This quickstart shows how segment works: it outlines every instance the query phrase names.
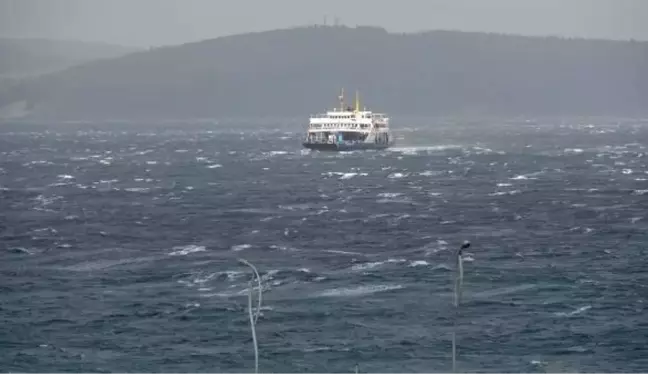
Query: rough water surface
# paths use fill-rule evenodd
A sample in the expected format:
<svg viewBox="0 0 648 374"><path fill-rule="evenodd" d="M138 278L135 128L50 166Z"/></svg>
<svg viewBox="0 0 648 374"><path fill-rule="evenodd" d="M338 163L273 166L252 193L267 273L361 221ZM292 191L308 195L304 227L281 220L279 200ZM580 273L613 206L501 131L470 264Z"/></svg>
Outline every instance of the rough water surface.
<svg viewBox="0 0 648 374"><path fill-rule="evenodd" d="M430 122L426 128L397 127L398 145L387 151L332 154L300 150L301 128L223 130L216 126L70 125L66 126L6 125L0 128L0 320L0 367L1 371L242 372L254 370L253 348L247 313L249 269L236 261L243 257L257 266L263 278L264 301L257 328L261 372L352 372L357 363L360 372L448 372L451 366L453 252L467 239L472 243L465 256L464 299L457 318L458 370L487 372L648 371L648 261L648 125L636 122L448 124Z"/></svg>

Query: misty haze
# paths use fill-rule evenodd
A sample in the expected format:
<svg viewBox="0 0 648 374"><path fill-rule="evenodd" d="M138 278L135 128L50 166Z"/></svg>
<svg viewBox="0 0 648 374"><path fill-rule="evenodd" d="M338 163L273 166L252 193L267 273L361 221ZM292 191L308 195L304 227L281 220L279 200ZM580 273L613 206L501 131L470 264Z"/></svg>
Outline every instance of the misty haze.
<svg viewBox="0 0 648 374"><path fill-rule="evenodd" d="M0 0L0 241L2 286L0 370L8 372L505 372L639 372L648 370L645 333L648 219L648 3L639 0L453 1L325 1Z"/></svg>

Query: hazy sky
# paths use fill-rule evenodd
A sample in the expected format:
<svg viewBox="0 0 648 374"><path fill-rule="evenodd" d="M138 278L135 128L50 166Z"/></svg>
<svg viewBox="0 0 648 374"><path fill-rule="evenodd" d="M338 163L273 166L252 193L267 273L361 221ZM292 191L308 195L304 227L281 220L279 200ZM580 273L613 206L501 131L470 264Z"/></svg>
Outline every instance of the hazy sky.
<svg viewBox="0 0 648 374"><path fill-rule="evenodd" d="M648 0L323 0L0 0L0 37L41 37L108 42L136 46L174 44L211 38L230 34L323 23L326 15L330 24L336 16L345 26L366 25L381 26L390 31L405 32L438 29L499 32L532 35L557 35L596 38L648 40Z"/></svg>

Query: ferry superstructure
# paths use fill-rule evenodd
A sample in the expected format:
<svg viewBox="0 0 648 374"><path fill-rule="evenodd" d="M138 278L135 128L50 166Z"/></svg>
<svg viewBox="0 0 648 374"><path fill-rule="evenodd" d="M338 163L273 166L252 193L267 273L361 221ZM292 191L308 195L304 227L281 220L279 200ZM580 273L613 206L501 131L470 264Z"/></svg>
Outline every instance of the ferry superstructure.
<svg viewBox="0 0 648 374"><path fill-rule="evenodd" d="M375 113L365 108L360 110L359 94L356 92L355 108L345 107L344 98L344 90L342 89L339 99L339 107L325 113L310 116L308 129L302 145L308 149L324 151L344 151L378 149L385 149L395 144L389 126L389 119L384 113Z"/></svg>

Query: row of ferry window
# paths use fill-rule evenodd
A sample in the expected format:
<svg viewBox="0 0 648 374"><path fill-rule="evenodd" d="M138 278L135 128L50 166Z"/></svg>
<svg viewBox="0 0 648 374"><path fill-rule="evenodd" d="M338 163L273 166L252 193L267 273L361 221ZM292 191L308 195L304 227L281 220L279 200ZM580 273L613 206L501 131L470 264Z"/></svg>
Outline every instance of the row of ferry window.
<svg viewBox="0 0 648 374"><path fill-rule="evenodd" d="M370 126L366 124L317 124L315 125L310 125L314 128L331 128L335 127L354 128L366 128Z"/></svg>
<svg viewBox="0 0 648 374"><path fill-rule="evenodd" d="M349 119L356 118L356 116L344 115L339 115L341 116L335 115L328 115L329 118L340 119ZM360 118L364 118L367 119L371 118L371 115L361 115Z"/></svg>

